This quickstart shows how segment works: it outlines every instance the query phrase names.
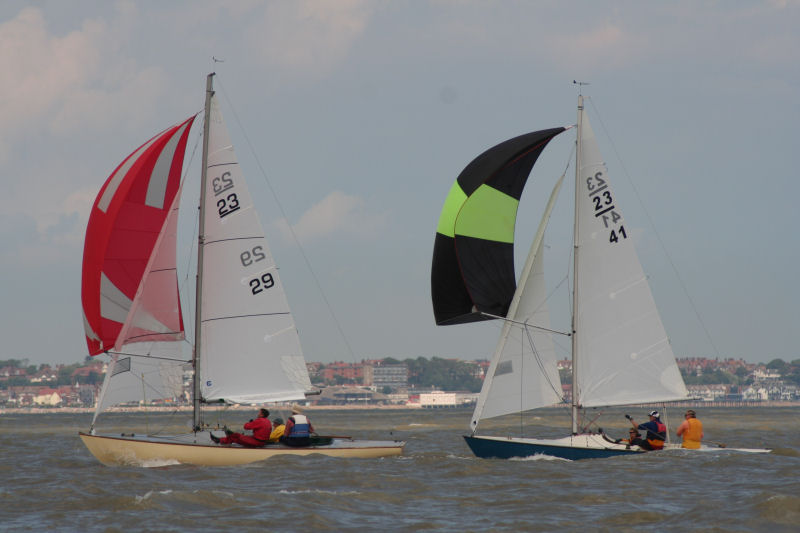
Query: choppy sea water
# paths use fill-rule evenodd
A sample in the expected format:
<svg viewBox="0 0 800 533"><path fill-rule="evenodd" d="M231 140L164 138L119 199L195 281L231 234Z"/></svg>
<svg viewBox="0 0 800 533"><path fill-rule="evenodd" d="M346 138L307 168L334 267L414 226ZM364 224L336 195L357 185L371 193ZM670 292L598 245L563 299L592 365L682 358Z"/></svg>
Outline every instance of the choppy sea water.
<svg viewBox="0 0 800 533"><path fill-rule="evenodd" d="M158 468L106 467L97 462L83 446L76 433L88 428L91 414L0 414L0 531L116 532L141 531L312 531L316 532L379 531L579 531L800 531L800 408L698 409L708 439L728 446L698 453L680 451L574 462L536 458L521 460L484 460L473 457L462 439L472 412L465 410L421 410L308 411L318 432L374 439L398 438L408 441L404 457L383 459L281 458L243 467L215 468L178 465ZM526 415L526 436L561 437L569 426L567 409L548 409ZM113 427L130 419L134 427L181 431L185 414L111 415L106 419ZM623 436L627 424L620 410L606 410L599 421L609 434ZM520 416L487 421L481 429L498 434L519 434ZM230 412L225 415L230 426L243 423L249 413ZM731 448L775 448L771 454L736 453ZM644 421L646 409L627 409ZM679 408L668 413L679 422Z"/></svg>

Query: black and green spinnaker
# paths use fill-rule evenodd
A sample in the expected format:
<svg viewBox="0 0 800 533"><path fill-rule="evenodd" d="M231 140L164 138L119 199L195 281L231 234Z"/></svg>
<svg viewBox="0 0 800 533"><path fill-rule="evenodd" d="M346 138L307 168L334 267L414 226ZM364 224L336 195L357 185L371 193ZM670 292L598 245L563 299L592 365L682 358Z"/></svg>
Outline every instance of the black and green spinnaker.
<svg viewBox="0 0 800 533"><path fill-rule="evenodd" d="M437 325L457 324L489 319L485 314L505 317L516 288L513 245L517 208L524 186L535 163L544 148L552 138L564 131L563 127L532 132L505 141L485 151L465 167L451 188L440 216L435 240L431 279L433 308Z"/></svg>

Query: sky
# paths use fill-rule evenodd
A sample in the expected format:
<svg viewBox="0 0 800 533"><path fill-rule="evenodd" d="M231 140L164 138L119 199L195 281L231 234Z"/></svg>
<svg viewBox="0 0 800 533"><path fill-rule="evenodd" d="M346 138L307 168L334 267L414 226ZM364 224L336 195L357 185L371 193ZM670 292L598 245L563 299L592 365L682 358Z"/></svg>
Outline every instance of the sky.
<svg viewBox="0 0 800 533"><path fill-rule="evenodd" d="M80 299L80 274L86 223L95 194L119 162L152 135L202 109L206 74L215 70L222 109L281 274L308 362L357 361L368 358L439 357L473 359L490 358L500 329L498 323L435 327L430 298L430 268L436 225L446 195L459 172L482 151L517 134L575 123L579 79L608 168L619 204L635 234L639 254L677 357L742 358L751 362L799 359L800 291L798 287L800 184L793 158L799 147L800 0L639 2L437 0L406 2L354 0L308 1L5 1L0 4L0 161L4 191L0 198L0 359L27 359L31 364L79 362L86 354ZM556 139L544 153L522 198L516 230L518 271L522 264L550 188L566 167L574 138L569 131ZM566 274L571 239L570 185L563 192L545 241L553 294Z"/></svg>

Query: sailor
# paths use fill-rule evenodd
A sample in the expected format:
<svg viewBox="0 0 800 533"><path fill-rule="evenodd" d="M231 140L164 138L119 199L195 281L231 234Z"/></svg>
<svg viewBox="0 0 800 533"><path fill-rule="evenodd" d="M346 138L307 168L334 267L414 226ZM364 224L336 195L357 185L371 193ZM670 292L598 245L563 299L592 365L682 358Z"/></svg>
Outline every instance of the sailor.
<svg viewBox="0 0 800 533"><path fill-rule="evenodd" d="M658 450L663 449L667 431L666 427L660 420L660 413L654 410L649 413L650 421L637 425L633 419L629 415L625 415L631 422L634 428L647 431L646 440L639 446L645 449L652 450Z"/></svg>
<svg viewBox="0 0 800 533"><path fill-rule="evenodd" d="M231 444L235 443L247 447L263 447L269 439L272 431L272 426L269 420L269 410L262 408L255 419L251 419L249 422L244 424L244 429L253 431L252 436L226 430L226 436L221 438L217 437L210 432L211 440L217 443L224 444Z"/></svg>
<svg viewBox="0 0 800 533"><path fill-rule="evenodd" d="M677 435L683 438L682 448L691 449L699 449L701 446L701 442L704 436L702 423L696 418L696 414L694 410L690 409L685 412L685 420L677 429Z"/></svg>
<svg viewBox="0 0 800 533"><path fill-rule="evenodd" d="M641 435L636 428L631 428L629 431L629 439L616 439L613 443L623 443L628 446L635 445L642 447L643 443L646 445L647 443L641 437ZM646 450L649 448L642 448Z"/></svg>
<svg viewBox="0 0 800 533"><path fill-rule="evenodd" d="M292 415L287 419L284 435L280 440L281 443L291 446L309 446L311 434L315 431L309 420L302 412L302 409L295 404L292 408Z"/></svg>
<svg viewBox="0 0 800 533"><path fill-rule="evenodd" d="M269 440L270 443L277 443L284 434L286 426L285 425L282 418L276 417L273 421L273 428Z"/></svg>

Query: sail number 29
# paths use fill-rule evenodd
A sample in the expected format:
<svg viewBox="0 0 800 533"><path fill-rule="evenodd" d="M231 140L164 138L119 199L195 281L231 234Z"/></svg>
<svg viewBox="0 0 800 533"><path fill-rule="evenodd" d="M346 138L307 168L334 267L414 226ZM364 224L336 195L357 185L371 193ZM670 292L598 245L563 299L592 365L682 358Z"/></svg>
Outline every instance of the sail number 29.
<svg viewBox="0 0 800 533"><path fill-rule="evenodd" d="M258 277L250 279L248 283L253 295L258 294L269 288L273 287L275 283L274 278L271 273L264 273ZM247 267L255 263L267 259L263 247L259 245L244 251L240 255L240 260L243 266Z"/></svg>
<svg viewBox="0 0 800 533"><path fill-rule="evenodd" d="M255 295L262 292L267 289L273 287L275 283L273 277L271 273L265 273L259 277L251 279L249 282L252 294Z"/></svg>
<svg viewBox="0 0 800 533"><path fill-rule="evenodd" d="M622 217L615 209L612 193L602 172L598 172L586 178L586 184L590 199L594 208L594 215L602 220L606 228L610 228L609 242L616 243L628 237L624 227L621 223Z"/></svg>

